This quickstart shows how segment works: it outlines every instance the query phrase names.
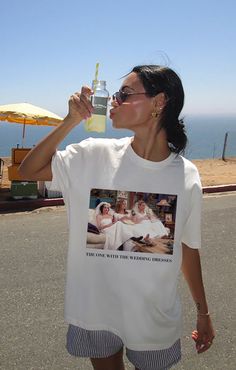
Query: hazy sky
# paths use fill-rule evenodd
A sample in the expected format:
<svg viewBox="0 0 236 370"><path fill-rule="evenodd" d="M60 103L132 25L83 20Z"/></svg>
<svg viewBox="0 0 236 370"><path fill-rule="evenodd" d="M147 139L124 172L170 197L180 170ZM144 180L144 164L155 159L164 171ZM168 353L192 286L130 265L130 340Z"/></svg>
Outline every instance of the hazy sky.
<svg viewBox="0 0 236 370"><path fill-rule="evenodd" d="M111 94L119 89L121 82L120 78L131 70L133 66L139 64L166 64L177 72L182 79L186 95L184 113L191 114L236 115L236 24L235 20L236 10L236 0L197 0L141 1L135 0L104 1L56 0L1 0L0 5L1 20L0 25L1 48L0 67L0 105L26 101L52 111L60 115L65 115L67 111L67 100L72 93L79 90L82 84L90 84L94 76L96 61L100 62L99 78L106 80L108 89Z"/></svg>

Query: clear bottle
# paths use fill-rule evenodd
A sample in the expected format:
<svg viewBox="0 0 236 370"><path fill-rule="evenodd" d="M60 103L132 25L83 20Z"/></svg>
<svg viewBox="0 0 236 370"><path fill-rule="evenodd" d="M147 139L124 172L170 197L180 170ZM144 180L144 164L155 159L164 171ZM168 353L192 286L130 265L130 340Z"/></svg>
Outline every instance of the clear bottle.
<svg viewBox="0 0 236 370"><path fill-rule="evenodd" d="M85 124L85 128L87 131L104 132L106 131L106 122L107 108L109 93L106 89L106 81L100 80L101 81L96 81L94 80L92 84L92 88L94 92L94 95L92 95L91 100L92 104L94 108L94 112L90 118L86 120Z"/></svg>

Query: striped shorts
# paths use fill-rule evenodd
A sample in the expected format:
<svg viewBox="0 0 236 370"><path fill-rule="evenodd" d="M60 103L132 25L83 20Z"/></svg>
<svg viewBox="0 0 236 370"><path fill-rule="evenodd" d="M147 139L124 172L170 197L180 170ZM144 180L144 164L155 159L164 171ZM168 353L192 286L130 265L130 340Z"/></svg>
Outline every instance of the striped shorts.
<svg viewBox="0 0 236 370"><path fill-rule="evenodd" d="M66 348L69 353L74 356L94 358L105 358L111 356L120 351L123 347L123 341L116 335L108 331L98 330L87 330L73 325L69 325L67 336ZM167 370L181 360L181 348L180 339L178 339L170 348L161 350L134 351L126 348L126 356L133 365L140 370Z"/></svg>

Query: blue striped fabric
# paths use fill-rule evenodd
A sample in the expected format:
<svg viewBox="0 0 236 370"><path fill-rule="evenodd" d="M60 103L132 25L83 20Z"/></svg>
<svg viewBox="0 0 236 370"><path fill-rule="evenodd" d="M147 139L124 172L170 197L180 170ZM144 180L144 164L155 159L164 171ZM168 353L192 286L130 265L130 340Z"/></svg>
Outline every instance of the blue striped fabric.
<svg viewBox="0 0 236 370"><path fill-rule="evenodd" d="M146 351L135 351L128 349L126 351L126 355L129 360L134 366L140 370L167 370L180 361L181 357L181 344L179 338L170 348L161 350L152 351L148 350Z"/></svg>
<svg viewBox="0 0 236 370"><path fill-rule="evenodd" d="M119 337L112 333L108 331L92 330L87 330L73 325L69 325L67 336L67 342L66 347L68 352L72 355L82 357L99 358L103 358L108 357L118 352L123 347L123 343Z"/></svg>
<svg viewBox="0 0 236 370"><path fill-rule="evenodd" d="M98 330L87 330L73 325L69 325L67 336L67 342L66 346L69 353L74 356L94 358L106 358L120 351L123 346L122 340L116 335L108 331ZM134 366L140 370L168 370L181 359L181 344L179 338L170 348L161 350L151 351L150 350L144 351L136 351L126 348L126 354L128 359Z"/></svg>

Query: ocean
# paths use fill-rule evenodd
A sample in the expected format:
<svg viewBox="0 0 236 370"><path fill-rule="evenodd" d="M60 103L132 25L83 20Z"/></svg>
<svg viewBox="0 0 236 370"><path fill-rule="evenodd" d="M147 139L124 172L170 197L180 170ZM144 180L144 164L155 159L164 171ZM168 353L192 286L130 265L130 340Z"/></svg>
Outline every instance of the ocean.
<svg viewBox="0 0 236 370"><path fill-rule="evenodd" d="M184 156L190 159L198 159L221 158L223 150L225 134L228 132L228 136L226 153L226 157L236 157L236 117L220 117L186 116L185 119L186 130L188 137L188 144ZM17 143L21 148L22 140L23 125L4 122L0 122L0 156L2 157L11 155L11 148L17 146ZM62 149L71 143L79 142L84 139L90 137L97 137L118 138L126 136L132 136L132 132L127 130L117 130L112 128L111 122L108 118L106 134L99 134L85 131L83 122L78 126L64 139L59 148ZM24 147L31 147L34 145L54 128L43 126L32 126L28 125L26 126Z"/></svg>

